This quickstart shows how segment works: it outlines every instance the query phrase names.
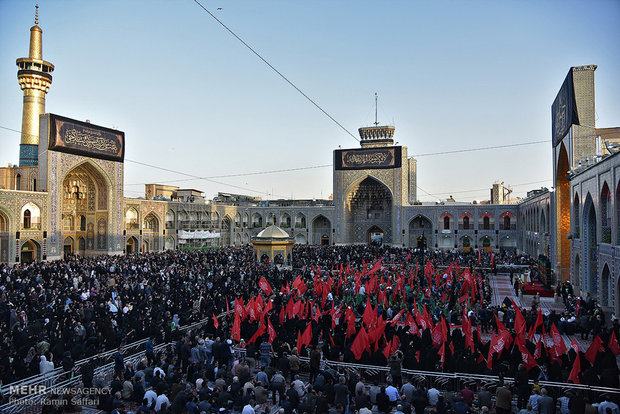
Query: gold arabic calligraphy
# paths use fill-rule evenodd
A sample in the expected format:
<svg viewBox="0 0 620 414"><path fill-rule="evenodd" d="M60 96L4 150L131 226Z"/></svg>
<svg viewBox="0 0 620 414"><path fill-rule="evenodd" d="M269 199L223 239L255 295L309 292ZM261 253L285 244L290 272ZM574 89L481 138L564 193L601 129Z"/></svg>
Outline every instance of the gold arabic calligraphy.
<svg viewBox="0 0 620 414"><path fill-rule="evenodd" d="M350 165L385 165L386 161L391 154L387 151L381 151L383 152L363 153L346 153L344 157L345 164Z"/></svg>
<svg viewBox="0 0 620 414"><path fill-rule="evenodd" d="M113 139L102 136L91 135L87 132L74 129L67 129L64 138L65 143L97 151L115 154L118 153L118 145Z"/></svg>

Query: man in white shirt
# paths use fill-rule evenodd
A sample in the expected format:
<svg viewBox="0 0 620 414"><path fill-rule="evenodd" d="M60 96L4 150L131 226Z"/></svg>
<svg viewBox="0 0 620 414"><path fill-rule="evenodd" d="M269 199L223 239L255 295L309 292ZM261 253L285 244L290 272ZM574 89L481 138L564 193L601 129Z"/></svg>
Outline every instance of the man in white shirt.
<svg viewBox="0 0 620 414"><path fill-rule="evenodd" d="M433 406L437 405L440 393L436 388L433 387L428 390L428 397L429 405Z"/></svg>
<svg viewBox="0 0 620 414"><path fill-rule="evenodd" d="M618 414L619 412L619 407L616 403L609 401L609 397L606 395L604 395L604 401L598 404L598 413L601 414L606 414L606 408L610 408L612 414Z"/></svg>
<svg viewBox="0 0 620 414"><path fill-rule="evenodd" d="M255 411L253 407L254 401L255 400L250 400L247 405L244 406L241 414L255 414Z"/></svg>
<svg viewBox="0 0 620 414"><path fill-rule="evenodd" d="M155 408L155 412L159 412L162 408L162 405L169 406L170 406L170 404L169 400L166 395L162 393L162 394L157 397L156 402Z"/></svg>
<svg viewBox="0 0 620 414"><path fill-rule="evenodd" d="M147 399L147 405L149 408L152 407L154 402L156 402L157 398L157 396L156 392L151 389L148 389L145 393L143 397L143 399Z"/></svg>
<svg viewBox="0 0 620 414"><path fill-rule="evenodd" d="M385 393L389 398L391 404L395 403L400 397L398 390L390 383L389 384L385 389Z"/></svg>

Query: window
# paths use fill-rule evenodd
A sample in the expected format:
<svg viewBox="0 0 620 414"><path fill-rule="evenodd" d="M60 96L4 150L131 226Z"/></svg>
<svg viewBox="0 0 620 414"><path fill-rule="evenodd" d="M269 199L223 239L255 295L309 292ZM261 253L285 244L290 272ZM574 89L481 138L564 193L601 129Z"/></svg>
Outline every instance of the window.
<svg viewBox="0 0 620 414"><path fill-rule="evenodd" d="M64 219L64 223L63 224L64 230L68 230L72 231L74 228L74 220L72 215L66 215Z"/></svg>
<svg viewBox="0 0 620 414"><path fill-rule="evenodd" d="M86 231L86 217L83 215L81 215L80 218L80 231Z"/></svg>
<svg viewBox="0 0 620 414"><path fill-rule="evenodd" d="M23 225L24 229L30 229L31 227L31 213L29 209L25 209L23 215Z"/></svg>
<svg viewBox="0 0 620 414"><path fill-rule="evenodd" d="M445 216L443 220L443 226L446 230L450 229L450 218L449 216Z"/></svg>
<svg viewBox="0 0 620 414"><path fill-rule="evenodd" d="M137 211L133 208L131 208L127 210L125 217L125 224L127 229L137 229L139 228L138 221L138 215Z"/></svg>
<svg viewBox="0 0 620 414"><path fill-rule="evenodd" d="M490 218L487 216L486 215L483 219L483 229L486 230L490 230Z"/></svg>
<svg viewBox="0 0 620 414"><path fill-rule="evenodd" d="M470 220L468 216L465 216L463 219L463 229L468 230L470 229Z"/></svg>
<svg viewBox="0 0 620 414"><path fill-rule="evenodd" d="M511 227L511 220L510 216L506 215L504 218L504 228L505 230L509 230Z"/></svg>
<svg viewBox="0 0 620 414"><path fill-rule="evenodd" d="M15 179L15 190L21 190L21 176L20 174L16 174Z"/></svg>

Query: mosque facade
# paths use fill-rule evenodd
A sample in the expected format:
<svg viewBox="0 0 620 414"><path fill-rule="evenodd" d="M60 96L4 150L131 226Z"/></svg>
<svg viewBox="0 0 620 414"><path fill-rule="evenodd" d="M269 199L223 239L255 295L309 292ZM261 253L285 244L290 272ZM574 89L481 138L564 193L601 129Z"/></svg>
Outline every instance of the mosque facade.
<svg viewBox="0 0 620 414"><path fill-rule="evenodd" d="M23 92L23 109L19 165L0 168L0 262L13 265L38 260L57 260L68 254L84 256L129 254L177 249L200 249L247 245L263 230L274 223L286 231L293 242L312 245L375 244L418 248L523 252L546 263L558 281L571 280L578 293L594 295L607 310L620 314L620 155L612 143L619 140L620 128L595 128L594 123L594 65L571 68L552 107L554 189L533 191L520 204L478 204L453 202L419 203L416 192L417 167L406 146L394 145L394 127L377 125L360 128L360 147L333 150L333 198L326 200L262 200L255 197L221 193L213 200L206 200L200 191L147 183L144 198L123 197L125 136L124 132L46 112L45 97L52 84L53 65L42 58L42 31L36 19L31 31L29 57L17 59L19 84Z"/></svg>

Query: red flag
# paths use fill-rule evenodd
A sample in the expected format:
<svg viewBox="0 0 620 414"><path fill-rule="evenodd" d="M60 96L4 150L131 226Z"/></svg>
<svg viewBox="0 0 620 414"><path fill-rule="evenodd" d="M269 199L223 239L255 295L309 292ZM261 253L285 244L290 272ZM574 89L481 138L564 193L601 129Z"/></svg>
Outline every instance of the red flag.
<svg viewBox="0 0 620 414"><path fill-rule="evenodd" d="M301 348L303 344L302 341L301 333L302 332L298 331L298 335L296 347L299 353L300 351L301 353Z"/></svg>
<svg viewBox="0 0 620 414"><path fill-rule="evenodd" d="M445 359L445 343L443 343L438 352L438 353L440 356L440 360L442 368L442 370L444 365Z"/></svg>
<svg viewBox="0 0 620 414"><path fill-rule="evenodd" d="M416 322L414 318L411 314L408 313L406 322L409 327L409 332L414 335L418 335L419 337L419 330Z"/></svg>
<svg viewBox="0 0 620 414"><path fill-rule="evenodd" d="M580 384L580 382L579 375L581 370L580 363L580 357L578 352L568 379L569 383L571 381L575 384Z"/></svg>
<svg viewBox="0 0 620 414"><path fill-rule="evenodd" d="M400 340L398 336L394 335L394 336L391 343L391 349L390 353L393 354L397 351L400 344Z"/></svg>
<svg viewBox="0 0 620 414"><path fill-rule="evenodd" d="M391 345L392 341L389 341L385 346L383 352L382 352L384 356L385 356L387 360L391 354ZM395 337L396 339L396 336Z"/></svg>
<svg viewBox="0 0 620 414"><path fill-rule="evenodd" d="M515 316L514 329L517 334L524 334L526 329L525 324L525 320L521 312L521 311L514 301L513 299L512 301L513 307L515 312Z"/></svg>
<svg viewBox="0 0 620 414"><path fill-rule="evenodd" d="M499 333L497 334L501 336L504 332L508 332L508 330L502 322L498 319L497 315L494 315L497 327L498 332Z"/></svg>
<svg viewBox="0 0 620 414"><path fill-rule="evenodd" d="M543 344L542 337L543 336L539 337L538 341L536 345L535 353L534 354L534 358L537 359L541 357L542 353L542 348Z"/></svg>
<svg viewBox="0 0 620 414"><path fill-rule="evenodd" d="M213 312L212 316L213 314L213 319L214 327L217 329L219 326L219 322L217 318Z"/></svg>
<svg viewBox="0 0 620 414"><path fill-rule="evenodd" d="M364 327L361 327L359 332L356 337L351 346L351 350L358 361L360 359L364 351L368 348L369 344L368 341L368 337Z"/></svg>
<svg viewBox="0 0 620 414"><path fill-rule="evenodd" d="M244 305L243 298L237 299L236 297L235 299L235 304L234 311L235 309L235 314L238 314L241 319L244 319Z"/></svg>
<svg viewBox="0 0 620 414"><path fill-rule="evenodd" d="M524 345L519 345L519 349L522 355L522 358L524 365L528 371L537 366L538 365L536 361Z"/></svg>
<svg viewBox="0 0 620 414"><path fill-rule="evenodd" d="M489 349L487 359L487 367L488 369L492 369L493 353L494 344L495 344L497 340L496 336L494 332L492 332L492 335L491 340L489 345Z"/></svg>
<svg viewBox="0 0 620 414"><path fill-rule="evenodd" d="M230 314L229 306L229 302L230 301L226 300L227 314L228 317Z"/></svg>
<svg viewBox="0 0 620 414"><path fill-rule="evenodd" d="M494 267L494 256L492 250L491 253L491 267Z"/></svg>
<svg viewBox="0 0 620 414"><path fill-rule="evenodd" d="M272 325L271 321L268 319L267 318L268 323L267 330L269 337L269 342L272 343L276 336L276 332Z"/></svg>
<svg viewBox="0 0 620 414"><path fill-rule="evenodd" d="M574 338L571 338L571 343L570 348L571 348L577 353L579 353L581 350L579 345Z"/></svg>
<svg viewBox="0 0 620 414"><path fill-rule="evenodd" d="M235 312L234 316L234 320L231 332L231 338L237 341L240 341L241 337L240 332L240 318L239 313Z"/></svg>
<svg viewBox="0 0 620 414"><path fill-rule="evenodd" d="M594 364L596 357L598 353L603 351L603 343L599 336L597 335L589 347L585 354L586 359L592 364Z"/></svg>
<svg viewBox="0 0 620 414"><path fill-rule="evenodd" d="M302 335L301 334L302 345L309 345L312 339L312 321L310 321L307 326ZM301 348L298 348L298 352L301 352Z"/></svg>
<svg viewBox="0 0 620 414"><path fill-rule="evenodd" d="M383 259L383 257L382 257L374 264L372 268L368 273L370 275L381 269L382 265L381 263Z"/></svg>
<svg viewBox="0 0 620 414"><path fill-rule="evenodd" d="M557 357L558 356L563 355L566 351L567 349L564 341L562 337L554 323L553 323L551 328L551 332L550 333L552 337L554 345L554 349Z"/></svg>
<svg viewBox="0 0 620 414"><path fill-rule="evenodd" d="M431 334L432 342L433 346L438 347L441 343L442 345L442 328L440 323L437 323L435 327L432 329Z"/></svg>
<svg viewBox="0 0 620 414"><path fill-rule="evenodd" d="M441 338L443 343L447 342L447 340L448 328L447 328L445 319L442 315L441 326Z"/></svg>
<svg viewBox="0 0 620 414"><path fill-rule="evenodd" d="M406 310L407 309L403 309L395 316L394 316L390 322L393 327L398 321L399 321Z"/></svg>
<svg viewBox="0 0 620 414"><path fill-rule="evenodd" d="M256 341L259 337L265 333L265 328L264 324L261 324L255 333L250 339L248 342L248 344L250 344Z"/></svg>
<svg viewBox="0 0 620 414"><path fill-rule="evenodd" d="M539 326L543 325L543 317L542 312L539 308L537 315L537 318L534 325L533 326L528 335L528 339L532 339L533 338L536 331Z"/></svg>
<svg viewBox="0 0 620 414"><path fill-rule="evenodd" d="M612 334L611 334L609 342L608 347L616 357L620 354L620 346L616 337L615 333L616 332L612 330Z"/></svg>
<svg viewBox="0 0 620 414"><path fill-rule="evenodd" d="M258 283L259 286L265 294L267 296L271 295L272 291L272 289L270 285L267 280L263 277L262 276Z"/></svg>
<svg viewBox="0 0 620 414"><path fill-rule="evenodd" d="M346 319L348 324L347 327L346 338L348 338L354 334L355 334L356 330L355 325L355 317L353 313L350 308L347 308L346 312L345 313L345 321Z"/></svg>
<svg viewBox="0 0 620 414"><path fill-rule="evenodd" d="M478 252L478 263L480 266L481 262L481 249L479 249Z"/></svg>
<svg viewBox="0 0 620 414"><path fill-rule="evenodd" d="M376 316L376 311L373 310L372 305L370 302L370 298L368 298L367 301L365 309L363 315L363 321L366 325L368 327L372 326L375 323L377 315Z"/></svg>

